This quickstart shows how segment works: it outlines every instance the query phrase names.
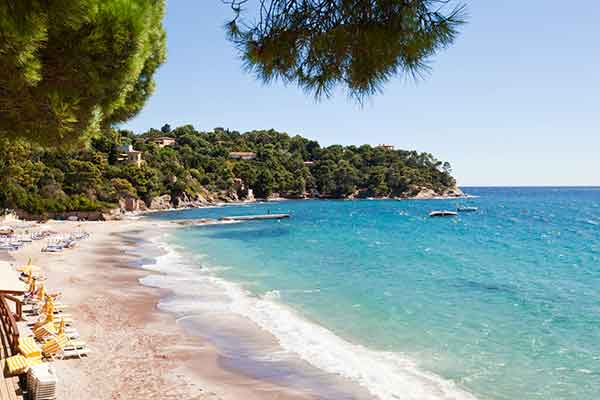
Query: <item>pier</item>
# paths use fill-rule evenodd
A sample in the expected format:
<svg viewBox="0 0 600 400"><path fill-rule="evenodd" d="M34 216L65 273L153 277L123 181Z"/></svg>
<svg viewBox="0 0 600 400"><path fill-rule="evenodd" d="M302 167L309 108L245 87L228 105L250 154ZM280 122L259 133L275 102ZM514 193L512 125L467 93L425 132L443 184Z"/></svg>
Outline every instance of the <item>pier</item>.
<svg viewBox="0 0 600 400"><path fill-rule="evenodd" d="M290 214L268 214L264 215L254 215L242 216L238 216L222 217L218 219L221 221L240 221L263 220L268 220L275 219L277 220L290 218Z"/></svg>
<svg viewBox="0 0 600 400"><path fill-rule="evenodd" d="M267 214L265 215L258 215L236 216L227 216L216 219L207 218L197 219L190 219L184 220L174 221L172 222L181 225L214 225L227 223L240 222L252 221L257 220L277 220L286 219L292 217L288 214Z"/></svg>

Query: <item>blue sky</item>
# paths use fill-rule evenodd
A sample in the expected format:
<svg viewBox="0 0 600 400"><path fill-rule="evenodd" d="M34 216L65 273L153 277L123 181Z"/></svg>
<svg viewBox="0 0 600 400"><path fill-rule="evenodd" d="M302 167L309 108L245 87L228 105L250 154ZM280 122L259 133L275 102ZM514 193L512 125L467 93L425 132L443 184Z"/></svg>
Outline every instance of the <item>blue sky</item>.
<svg viewBox="0 0 600 400"><path fill-rule="evenodd" d="M218 0L169 0L165 23L168 39L168 59L156 75L157 90L142 112L123 127L139 132L168 123L173 126L191 123L201 131L220 126L241 131L271 128L316 139L323 145L336 144L390 143L400 148L429 152L453 165L455 175L460 185L600 185L600 15L600 2L585 0L574 2L539 0L468 1L469 21L455 45L435 57L431 74L419 82L397 78L387 84L382 94L374 96L362 108L340 92L332 99L317 102L296 87L277 84L265 86L243 71L236 52L225 39L222 25L231 15L229 9Z"/></svg>

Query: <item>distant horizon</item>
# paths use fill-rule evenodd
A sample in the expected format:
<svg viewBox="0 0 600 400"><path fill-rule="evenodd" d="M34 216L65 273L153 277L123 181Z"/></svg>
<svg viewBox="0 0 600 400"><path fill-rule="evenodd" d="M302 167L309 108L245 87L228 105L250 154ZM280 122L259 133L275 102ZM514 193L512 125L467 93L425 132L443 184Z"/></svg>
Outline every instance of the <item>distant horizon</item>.
<svg viewBox="0 0 600 400"><path fill-rule="evenodd" d="M596 189L600 189L600 185L473 185L469 184L467 185L463 185L457 182L457 186L461 188L577 188L590 189L588 188Z"/></svg>

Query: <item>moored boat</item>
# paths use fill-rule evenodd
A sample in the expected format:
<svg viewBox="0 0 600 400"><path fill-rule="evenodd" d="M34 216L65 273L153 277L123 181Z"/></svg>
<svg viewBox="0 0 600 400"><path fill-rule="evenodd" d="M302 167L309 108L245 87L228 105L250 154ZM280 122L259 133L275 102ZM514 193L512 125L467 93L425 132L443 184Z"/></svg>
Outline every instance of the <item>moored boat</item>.
<svg viewBox="0 0 600 400"><path fill-rule="evenodd" d="M474 212L478 211L478 207L470 206L461 206L463 207L458 207L457 210L459 212Z"/></svg>
<svg viewBox="0 0 600 400"><path fill-rule="evenodd" d="M446 210L436 210L438 211L433 211L429 213L429 216L432 217L451 217L456 216L459 214L457 212Z"/></svg>

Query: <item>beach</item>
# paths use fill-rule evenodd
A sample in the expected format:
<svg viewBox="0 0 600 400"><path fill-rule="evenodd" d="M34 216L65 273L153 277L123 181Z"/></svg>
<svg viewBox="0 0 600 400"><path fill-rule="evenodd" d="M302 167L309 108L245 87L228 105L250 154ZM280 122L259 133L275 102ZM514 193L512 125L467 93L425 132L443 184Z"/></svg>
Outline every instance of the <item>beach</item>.
<svg viewBox="0 0 600 400"><path fill-rule="evenodd" d="M148 275L148 271L131 267L136 257L129 252L137 243L136 237L162 229L170 229L168 224L146 221L85 222L49 222L40 226L61 233L81 229L91 234L89 238L78 243L77 247L58 253L41 253L42 241L35 242L3 257L16 265L24 264L30 259L41 268L47 279L47 287L52 291L62 291L61 301L69 305L75 326L92 351L82 359L61 360L55 363L59 380L58 398L131 399L300 399L309 398L290 389L254 379L226 370L219 365L220 356L216 348L205 340L187 335L177 323L174 316L158 310L157 305L164 291L140 285L139 279Z"/></svg>

